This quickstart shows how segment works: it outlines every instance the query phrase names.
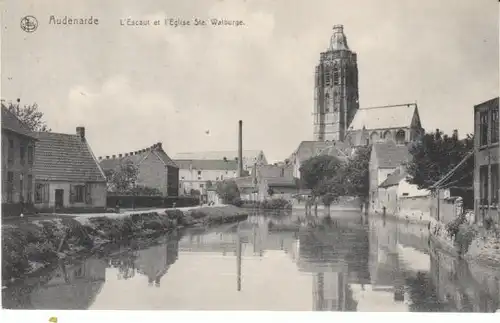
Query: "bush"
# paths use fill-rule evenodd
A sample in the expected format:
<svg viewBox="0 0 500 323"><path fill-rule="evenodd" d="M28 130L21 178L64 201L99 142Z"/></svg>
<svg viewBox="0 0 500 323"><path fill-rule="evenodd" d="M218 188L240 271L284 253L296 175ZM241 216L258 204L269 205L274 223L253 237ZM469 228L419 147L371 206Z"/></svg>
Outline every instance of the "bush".
<svg viewBox="0 0 500 323"><path fill-rule="evenodd" d="M263 201L243 201L241 202L241 206L246 207L253 207L261 209L271 210L286 209L292 209L292 203L287 200L282 198L278 198L276 199L267 199Z"/></svg>
<svg viewBox="0 0 500 323"><path fill-rule="evenodd" d="M463 255L467 253L472 242L475 238L477 236L477 232L474 227L466 225L462 225L464 226L460 226L459 230L456 235L455 238L455 245L458 250L457 250L460 255Z"/></svg>
<svg viewBox="0 0 500 323"><path fill-rule="evenodd" d="M467 219L466 218L465 213L461 214L452 221L447 224L446 225L446 231L447 231L450 238L456 238L456 236L460 229L460 226L465 223Z"/></svg>

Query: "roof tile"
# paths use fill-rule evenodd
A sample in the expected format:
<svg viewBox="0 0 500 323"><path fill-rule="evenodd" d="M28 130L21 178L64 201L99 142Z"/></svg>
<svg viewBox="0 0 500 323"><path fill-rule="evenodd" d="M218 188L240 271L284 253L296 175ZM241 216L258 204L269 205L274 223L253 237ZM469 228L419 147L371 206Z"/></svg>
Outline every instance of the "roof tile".
<svg viewBox="0 0 500 323"><path fill-rule="evenodd" d="M93 155L87 142L81 139L78 135L47 132L40 132L36 134L38 140L35 147L35 158L34 167L35 179L39 180L56 181L85 182L101 182L106 180Z"/></svg>

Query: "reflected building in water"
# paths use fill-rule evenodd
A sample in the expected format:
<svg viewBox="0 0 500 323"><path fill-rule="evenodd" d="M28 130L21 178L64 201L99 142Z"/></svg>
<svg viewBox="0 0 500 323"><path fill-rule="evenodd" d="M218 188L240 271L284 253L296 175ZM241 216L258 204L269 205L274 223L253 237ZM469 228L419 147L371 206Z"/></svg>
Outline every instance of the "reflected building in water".
<svg viewBox="0 0 500 323"><path fill-rule="evenodd" d="M302 231L299 236L299 255L297 263L300 271L308 272L313 274L313 311L354 311L357 307L357 303L353 298L350 284L364 284L369 283L368 261L368 238L366 230L362 226L356 227L346 225L337 220L334 225L328 225L319 229Z"/></svg>
<svg viewBox="0 0 500 323"><path fill-rule="evenodd" d="M179 254L179 240L177 236L171 236L167 242L159 245L153 246L137 252L137 257L134 263L136 268L137 272L147 277L149 286L154 285L159 288L161 279L168 271L171 265L172 265L177 261Z"/></svg>
<svg viewBox="0 0 500 323"><path fill-rule="evenodd" d="M62 264L54 271L52 276L47 283L34 289L29 295L29 304L23 304L23 308L28 308L45 310L52 309L75 310L84 310L91 306L104 285L107 263L101 259L90 258L80 264L72 265L66 265Z"/></svg>

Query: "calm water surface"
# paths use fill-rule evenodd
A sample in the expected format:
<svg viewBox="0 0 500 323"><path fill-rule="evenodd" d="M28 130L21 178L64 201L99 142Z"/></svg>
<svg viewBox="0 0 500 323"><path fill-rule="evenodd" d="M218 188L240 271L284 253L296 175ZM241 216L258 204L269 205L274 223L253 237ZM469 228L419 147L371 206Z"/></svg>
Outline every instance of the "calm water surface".
<svg viewBox="0 0 500 323"><path fill-rule="evenodd" d="M29 279L2 292L3 308L30 309L152 310L241 310L362 311L454 311L493 312L500 307L500 270L466 264L429 244L427 227L421 225L398 223L376 217L364 217L355 212L331 212L331 218L305 218L302 211L295 212L291 216L278 217L257 215L239 223L173 234L149 246L127 246L112 255L90 258L80 263L61 265L48 275Z"/></svg>

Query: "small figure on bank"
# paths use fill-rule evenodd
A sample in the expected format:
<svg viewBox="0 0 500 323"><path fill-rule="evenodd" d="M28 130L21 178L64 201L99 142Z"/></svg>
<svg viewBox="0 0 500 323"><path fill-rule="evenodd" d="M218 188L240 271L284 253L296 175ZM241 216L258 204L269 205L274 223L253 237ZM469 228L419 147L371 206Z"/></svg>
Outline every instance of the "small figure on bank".
<svg viewBox="0 0 500 323"><path fill-rule="evenodd" d="M120 213L120 200L117 200L115 207L115 211L116 213Z"/></svg>
<svg viewBox="0 0 500 323"><path fill-rule="evenodd" d="M25 209L24 199L22 195L20 198L20 216L21 218L24 217Z"/></svg>

